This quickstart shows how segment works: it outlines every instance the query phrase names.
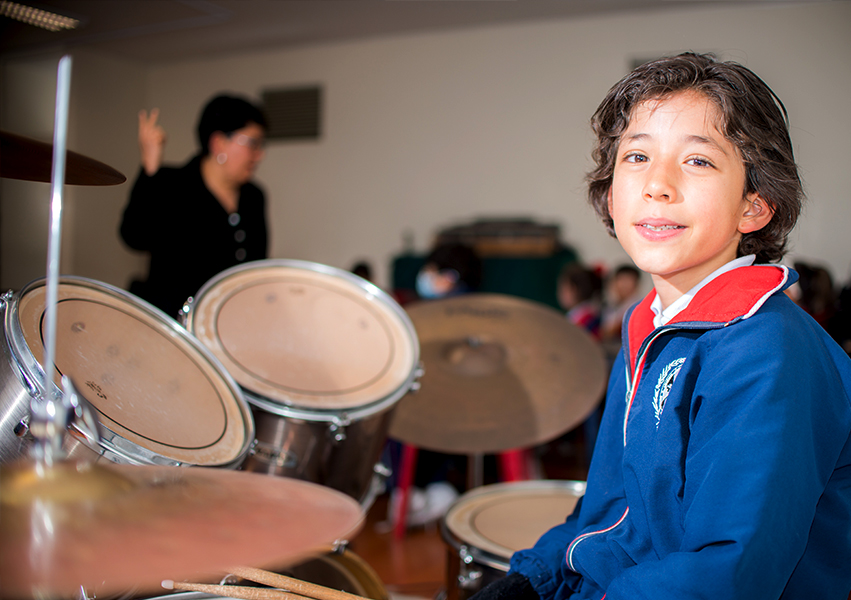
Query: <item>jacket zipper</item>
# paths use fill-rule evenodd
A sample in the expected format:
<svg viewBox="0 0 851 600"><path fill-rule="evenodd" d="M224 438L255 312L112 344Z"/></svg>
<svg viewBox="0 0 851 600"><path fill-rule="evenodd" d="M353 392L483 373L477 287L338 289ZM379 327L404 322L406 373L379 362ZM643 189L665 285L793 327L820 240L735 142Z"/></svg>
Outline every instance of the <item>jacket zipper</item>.
<svg viewBox="0 0 851 600"><path fill-rule="evenodd" d="M665 328L660 328L644 341L637 357L635 372L630 376L629 369L630 365L627 362L626 369L626 379L628 383L627 398L623 426L623 438L624 448L626 445L626 437L628 418L637 390L638 381L643 370L643 365L650 347L653 342L661 335L675 329L674 327L669 327Z"/></svg>
<svg viewBox="0 0 851 600"><path fill-rule="evenodd" d="M626 365L626 378L629 383L627 405L625 411L623 430L624 442L624 446L626 446L626 431L629 414L635 395L637 388L638 379L642 371L644 361L650 346L654 340L664 333L674 328L660 328L644 341L639 352L634 373L630 377L629 368L629 364ZM609 527L601 530L588 532L577 537L569 544L566 556L566 560L569 567L575 571L573 563L573 555L577 545L582 541L593 536L606 533L611 531L620 525L625 519L630 511L628 506L625 511L618 521Z"/></svg>

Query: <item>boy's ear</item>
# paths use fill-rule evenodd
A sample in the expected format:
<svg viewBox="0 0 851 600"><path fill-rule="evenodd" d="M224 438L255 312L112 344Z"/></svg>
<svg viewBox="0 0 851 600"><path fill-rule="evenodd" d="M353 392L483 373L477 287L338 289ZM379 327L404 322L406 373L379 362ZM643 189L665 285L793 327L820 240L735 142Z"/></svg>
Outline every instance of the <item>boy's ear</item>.
<svg viewBox="0 0 851 600"><path fill-rule="evenodd" d="M758 193L749 193L745 198L746 206L739 223L738 231L743 234L759 230L769 223L774 214L774 210L765 200L760 197Z"/></svg>
<svg viewBox="0 0 851 600"><path fill-rule="evenodd" d="M610 218L611 217L612 211L612 188L611 185L608 189L607 194L607 207L609 214Z"/></svg>

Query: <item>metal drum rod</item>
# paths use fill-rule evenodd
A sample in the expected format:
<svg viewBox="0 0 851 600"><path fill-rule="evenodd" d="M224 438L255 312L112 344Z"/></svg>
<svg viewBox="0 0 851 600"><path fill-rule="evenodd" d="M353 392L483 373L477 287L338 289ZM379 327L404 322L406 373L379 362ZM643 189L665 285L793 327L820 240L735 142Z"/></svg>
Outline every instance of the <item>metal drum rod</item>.
<svg viewBox="0 0 851 600"><path fill-rule="evenodd" d="M53 366L55 362L56 334L56 307L58 292L58 277L61 240L61 224L62 202L65 173L66 150L70 87L71 57L66 55L61 58L58 65L51 186L51 203L48 246L44 346L42 394L34 394L30 403L31 423L36 422L37 426L31 430L36 438L35 457L41 464L48 467L58 460L64 434L67 411L53 394Z"/></svg>
<svg viewBox="0 0 851 600"><path fill-rule="evenodd" d="M45 393L47 397L51 388L53 367L55 359L56 333L56 307L58 291L58 276L60 259L62 206L65 170L70 84L71 57L66 55L61 58L58 65L52 175L51 180L51 202L48 249L46 292L45 355L43 368L45 373Z"/></svg>

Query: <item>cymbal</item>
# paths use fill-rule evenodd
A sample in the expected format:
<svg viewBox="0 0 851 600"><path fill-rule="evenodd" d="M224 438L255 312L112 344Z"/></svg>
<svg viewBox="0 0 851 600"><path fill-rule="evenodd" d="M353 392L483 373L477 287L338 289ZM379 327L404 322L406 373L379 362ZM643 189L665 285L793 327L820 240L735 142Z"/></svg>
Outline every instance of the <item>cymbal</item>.
<svg viewBox="0 0 851 600"><path fill-rule="evenodd" d="M537 302L507 295L476 293L443 299L419 302L406 307L418 335L424 372L420 379L420 390L404 396L394 411L389 431L390 437L426 449L459 454L492 453L515 448L529 447L551 440L582 422L602 398L607 371L603 349L584 330L568 321L560 312Z"/></svg>
<svg viewBox="0 0 851 600"><path fill-rule="evenodd" d="M51 182L53 158L53 145L14 134L0 131L0 177L40 182ZM65 170L65 184L72 185L104 186L121 184L126 181L126 177L118 171L100 162L71 151L67 151Z"/></svg>
<svg viewBox="0 0 851 600"><path fill-rule="evenodd" d="M354 534L363 522L363 511L353 499L335 490L300 480L204 467L162 467L109 464L95 465L60 464L41 475L35 465L22 461L0 467L0 573L4 598L77 598L82 587L101 596L131 590L156 590L163 579L177 580L226 572L229 567L282 564Z"/></svg>

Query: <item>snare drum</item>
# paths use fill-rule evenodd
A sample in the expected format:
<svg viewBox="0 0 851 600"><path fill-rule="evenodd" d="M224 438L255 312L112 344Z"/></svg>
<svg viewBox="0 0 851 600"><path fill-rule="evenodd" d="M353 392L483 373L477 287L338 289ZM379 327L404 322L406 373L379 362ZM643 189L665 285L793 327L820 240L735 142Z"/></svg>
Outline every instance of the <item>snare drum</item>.
<svg viewBox="0 0 851 600"><path fill-rule="evenodd" d="M94 407L102 428L102 438L96 446L68 434L62 447L70 457L86 457L127 464L237 468L242 463L255 436L250 409L239 388L217 359L173 319L132 295L108 285L80 277L60 277L57 285L54 393L58 393L60 375L69 375L78 393ZM5 338L0 376L0 458L5 462L23 456L31 442L25 430L32 397L42 388L44 344L42 330L46 309L46 283L43 279L31 283L16 294L8 293L1 297Z"/></svg>
<svg viewBox="0 0 851 600"><path fill-rule="evenodd" d="M447 600L464 600L485 586L505 576L509 569L510 558L515 551L532 547L545 532L564 521L572 512L579 498L585 493L585 482L545 480L502 483L479 487L464 494L455 501L441 521L441 534L448 547L447 572Z"/></svg>
<svg viewBox="0 0 851 600"><path fill-rule="evenodd" d="M305 261L274 259L249 263L226 270L206 283L197 294L186 302L182 319L188 330L213 352L240 385L253 408L257 439L243 468L274 475L296 477L343 491L368 507L378 490L376 471L394 406L414 384L418 369L419 347L414 327L403 309L378 287L344 270Z"/></svg>

